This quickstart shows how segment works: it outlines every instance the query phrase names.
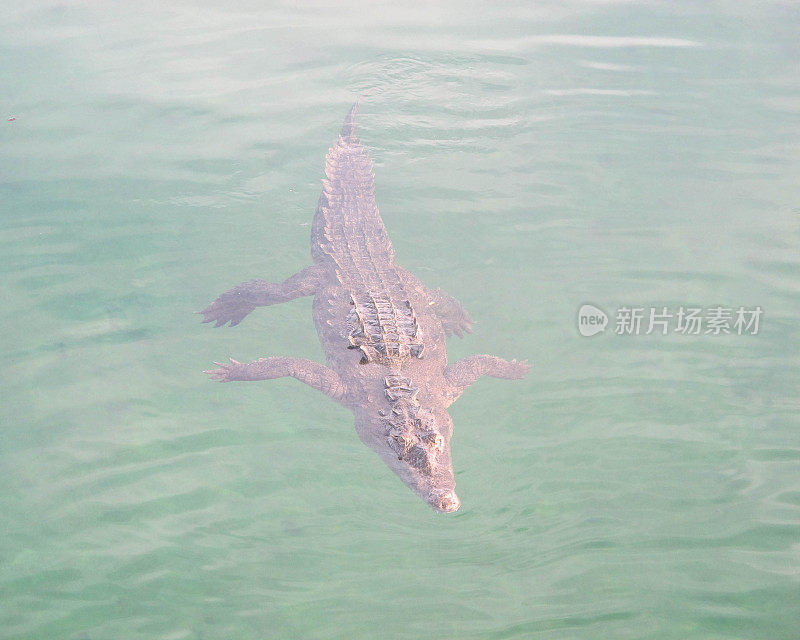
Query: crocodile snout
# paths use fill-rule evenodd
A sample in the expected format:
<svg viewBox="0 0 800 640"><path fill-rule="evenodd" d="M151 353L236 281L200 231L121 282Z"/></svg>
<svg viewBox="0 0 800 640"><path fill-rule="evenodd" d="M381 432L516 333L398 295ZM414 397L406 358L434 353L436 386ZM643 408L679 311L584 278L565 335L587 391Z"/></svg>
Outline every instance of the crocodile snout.
<svg viewBox="0 0 800 640"><path fill-rule="evenodd" d="M443 494L433 494L430 496L429 503L433 508L440 512L447 513L455 512L460 506L460 500L454 491L450 491Z"/></svg>

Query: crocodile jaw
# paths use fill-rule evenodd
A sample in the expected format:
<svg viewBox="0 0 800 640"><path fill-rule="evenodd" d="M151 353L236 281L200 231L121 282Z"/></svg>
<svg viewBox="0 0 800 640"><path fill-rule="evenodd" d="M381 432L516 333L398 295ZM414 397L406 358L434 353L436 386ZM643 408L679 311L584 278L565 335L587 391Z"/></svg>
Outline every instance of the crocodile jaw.
<svg viewBox="0 0 800 640"><path fill-rule="evenodd" d="M401 459L392 451L377 451L384 461L401 479L408 487L434 510L441 513L452 513L460 508L460 500L456 493L449 447L444 450L435 454L436 463L431 473L423 472L408 463L406 459Z"/></svg>
<svg viewBox="0 0 800 640"><path fill-rule="evenodd" d="M363 412L356 412L356 430L362 442L372 449L397 476L417 495L434 510L443 513L455 512L460 506L460 500L455 492L455 485L449 441L452 433L452 423L444 410L439 413L439 420L437 429L433 436L429 430L423 438L414 437L405 442L401 437L389 435L395 432L391 428L387 429L385 421L368 410Z"/></svg>
<svg viewBox="0 0 800 640"><path fill-rule="evenodd" d="M382 455L381 456L387 464L403 481L409 488L434 510L440 513L451 513L456 511L460 508L461 502L454 489L455 483L452 473L452 468L437 470L442 474L432 477L419 473L414 469L410 469L394 456L388 459ZM449 450L447 458L449 463Z"/></svg>

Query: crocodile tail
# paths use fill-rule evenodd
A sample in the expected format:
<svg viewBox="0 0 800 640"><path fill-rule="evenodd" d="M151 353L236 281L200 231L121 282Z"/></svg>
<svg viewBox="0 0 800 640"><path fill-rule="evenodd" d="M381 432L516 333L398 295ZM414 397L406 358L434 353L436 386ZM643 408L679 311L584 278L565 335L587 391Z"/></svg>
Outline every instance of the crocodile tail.
<svg viewBox="0 0 800 640"><path fill-rule="evenodd" d="M346 117L340 134L345 141L353 140L356 136L356 116L361 100L361 96L359 96L351 108Z"/></svg>

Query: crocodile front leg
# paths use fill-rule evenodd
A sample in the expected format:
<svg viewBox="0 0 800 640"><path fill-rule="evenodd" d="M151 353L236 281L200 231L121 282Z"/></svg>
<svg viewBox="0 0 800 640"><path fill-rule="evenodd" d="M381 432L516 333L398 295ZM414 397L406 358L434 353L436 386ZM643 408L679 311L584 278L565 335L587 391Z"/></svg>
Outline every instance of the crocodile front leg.
<svg viewBox="0 0 800 640"><path fill-rule="evenodd" d="M507 361L499 357L488 355L473 355L462 359L446 367L444 371L444 376L450 384L451 403L461 395L465 389L482 376L486 375L497 378L508 379L522 379L532 367L525 361Z"/></svg>
<svg viewBox="0 0 800 640"><path fill-rule="evenodd" d="M271 283L260 280L252 280L239 285L220 295L205 309L200 312L204 316L203 323L216 322L215 327L220 327L230 321L230 326L236 326L258 306L267 306L289 301L295 298L314 294L322 284L325 274L325 266L314 264L293 275L281 283Z"/></svg>
<svg viewBox="0 0 800 640"><path fill-rule="evenodd" d="M449 337L455 334L459 337L463 337L463 333L472 333L471 327L473 320L458 300L440 289L426 290L429 300L429 304L441 322L446 335Z"/></svg>
<svg viewBox="0 0 800 640"><path fill-rule="evenodd" d="M286 377L292 377L320 391L332 399L342 403L345 395L345 388L338 374L331 369L319 363L307 359L284 357L269 357L260 359L247 363L240 363L231 358L229 363L213 363L219 365L219 369L204 371L213 379L221 382L265 380Z"/></svg>

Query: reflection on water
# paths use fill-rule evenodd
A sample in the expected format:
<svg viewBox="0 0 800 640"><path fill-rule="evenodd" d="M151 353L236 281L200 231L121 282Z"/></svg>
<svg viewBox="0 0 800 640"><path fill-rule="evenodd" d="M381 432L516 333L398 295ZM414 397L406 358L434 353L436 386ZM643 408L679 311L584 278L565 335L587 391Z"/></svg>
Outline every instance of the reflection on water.
<svg viewBox="0 0 800 640"><path fill-rule="evenodd" d="M800 443L797 430L798 306L798 14L791 3L521 3L499 8L473 3L410 6L234 2L225 6L199 1L181 5L26 3L4 10L0 181L4 358L0 412L0 495L5 525L0 536L0 622L7 638L423 637L468 638L794 638L800 522ZM451 362L472 352L531 357L537 365L524 382L480 381L453 406L455 478L465 504L457 514L440 517L399 486L354 434L350 413L292 380L210 386L201 372L215 354L247 360L274 354L322 360L307 299L263 311L233 330L210 332L191 313L243 276L281 279L308 264L308 235L332 125L362 92L361 136L376 163L376 196L400 264L462 300L476 321L473 334L447 345ZM758 335L579 335L575 311L588 302L602 307L763 307Z"/></svg>

